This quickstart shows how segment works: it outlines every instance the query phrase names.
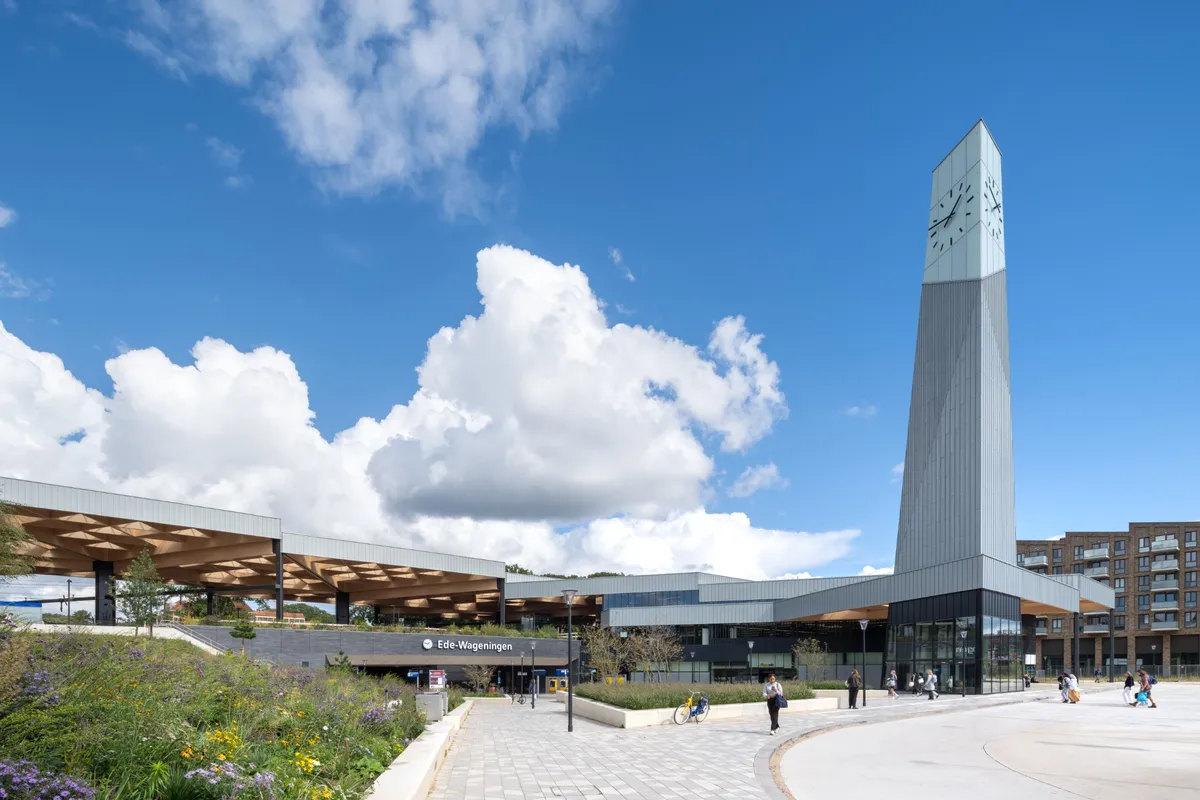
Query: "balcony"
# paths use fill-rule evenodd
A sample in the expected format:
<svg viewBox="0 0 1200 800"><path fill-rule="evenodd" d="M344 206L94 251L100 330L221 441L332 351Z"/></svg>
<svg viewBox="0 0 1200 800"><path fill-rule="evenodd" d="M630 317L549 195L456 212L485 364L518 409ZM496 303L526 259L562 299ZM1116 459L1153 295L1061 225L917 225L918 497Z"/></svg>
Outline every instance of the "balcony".
<svg viewBox="0 0 1200 800"><path fill-rule="evenodd" d="M1107 634L1109 630L1108 623L1087 623L1082 626L1082 633L1087 634Z"/></svg>
<svg viewBox="0 0 1200 800"><path fill-rule="evenodd" d="M1173 620L1159 621L1152 621L1150 630L1161 631L1179 630L1180 626L1178 619Z"/></svg>
<svg viewBox="0 0 1200 800"><path fill-rule="evenodd" d="M1084 569L1083 575L1090 578L1107 578L1108 576L1109 569L1107 565L1103 566L1095 567L1088 567Z"/></svg>
<svg viewBox="0 0 1200 800"><path fill-rule="evenodd" d="M1169 590L1175 590L1179 588L1179 582L1177 578L1169 578L1171 579L1160 580L1156 580L1151 583L1150 591L1155 592Z"/></svg>
<svg viewBox="0 0 1200 800"><path fill-rule="evenodd" d="M1178 552L1180 548L1180 544L1178 538L1170 538L1166 539L1156 539L1151 542L1151 552L1155 553L1172 552Z"/></svg>
<svg viewBox="0 0 1200 800"><path fill-rule="evenodd" d="M1084 560L1107 560L1109 557L1109 550L1107 545L1104 546L1088 549L1084 551L1083 556Z"/></svg>
<svg viewBox="0 0 1200 800"><path fill-rule="evenodd" d="M1161 611L1177 611L1179 607L1178 598L1172 600L1162 601L1152 603L1151 610L1156 612Z"/></svg>
<svg viewBox="0 0 1200 800"><path fill-rule="evenodd" d="M1044 567L1048 566L1048 559L1046 555L1039 555L1035 556L1026 556L1025 560L1022 562L1022 566L1029 568Z"/></svg>
<svg viewBox="0 0 1200 800"><path fill-rule="evenodd" d="M1178 571L1179 564L1177 559L1173 558L1172 559L1156 560L1151 562L1151 572L1157 572Z"/></svg>
<svg viewBox="0 0 1200 800"><path fill-rule="evenodd" d="M1035 636L1047 636L1049 633L1048 627L1045 625L1037 625L1035 629Z"/></svg>

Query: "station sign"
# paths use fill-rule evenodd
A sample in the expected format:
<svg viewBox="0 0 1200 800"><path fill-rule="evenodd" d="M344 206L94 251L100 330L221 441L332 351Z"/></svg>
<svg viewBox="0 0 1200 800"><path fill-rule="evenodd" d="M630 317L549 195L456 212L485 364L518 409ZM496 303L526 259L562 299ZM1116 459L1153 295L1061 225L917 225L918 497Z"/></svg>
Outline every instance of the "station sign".
<svg viewBox="0 0 1200 800"><path fill-rule="evenodd" d="M468 652L495 652L500 653L513 651L514 647L511 642L494 640L488 641L471 641L463 639L437 639L425 638L422 643L422 648L427 651L434 650Z"/></svg>

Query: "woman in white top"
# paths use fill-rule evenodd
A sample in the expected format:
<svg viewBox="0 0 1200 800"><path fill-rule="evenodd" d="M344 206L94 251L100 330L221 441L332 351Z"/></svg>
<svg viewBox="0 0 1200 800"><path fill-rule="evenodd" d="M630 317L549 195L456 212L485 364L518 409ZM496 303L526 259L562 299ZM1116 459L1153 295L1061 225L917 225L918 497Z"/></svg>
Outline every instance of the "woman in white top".
<svg viewBox="0 0 1200 800"><path fill-rule="evenodd" d="M763 687L763 696L766 701L771 723L770 731L770 735L775 735L776 730L779 728L778 719L779 708L778 703L779 698L783 696L783 690L781 685L776 679L774 673L767 676L767 681Z"/></svg>

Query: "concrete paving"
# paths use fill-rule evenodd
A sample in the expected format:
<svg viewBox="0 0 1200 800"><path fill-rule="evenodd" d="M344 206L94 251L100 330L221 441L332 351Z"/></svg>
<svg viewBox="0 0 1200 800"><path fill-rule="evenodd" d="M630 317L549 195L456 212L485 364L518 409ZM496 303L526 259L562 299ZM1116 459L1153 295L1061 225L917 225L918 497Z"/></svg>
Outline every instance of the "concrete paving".
<svg viewBox="0 0 1200 800"><path fill-rule="evenodd" d="M841 796L935 799L963 795L975 800L1023 798L1087 798L1097 800L1150 796L1157 800L1200 799L1200 686L1161 683L1154 689L1159 709L1131 708L1122 703L1120 692L1085 684L1083 702L1069 706L1052 701L969 710L838 729L802 740L786 751L778 763L781 778L795 799Z"/></svg>
<svg viewBox="0 0 1200 800"><path fill-rule="evenodd" d="M538 707L477 704L460 728L429 796L432 800L486 800L490 798L520 800L569 797L648 799L689 797L710 800L766 800L783 796L776 786L770 766L772 753L790 737L832 727L925 714L943 714L957 709L1025 702L1049 695L1045 692L965 698L945 697L933 702L907 696L888 701L884 692L872 692L868 709L784 716L782 736L769 737L765 705L761 719L672 725L626 730L576 718L574 733L567 735L565 706L548 699L539 700Z"/></svg>

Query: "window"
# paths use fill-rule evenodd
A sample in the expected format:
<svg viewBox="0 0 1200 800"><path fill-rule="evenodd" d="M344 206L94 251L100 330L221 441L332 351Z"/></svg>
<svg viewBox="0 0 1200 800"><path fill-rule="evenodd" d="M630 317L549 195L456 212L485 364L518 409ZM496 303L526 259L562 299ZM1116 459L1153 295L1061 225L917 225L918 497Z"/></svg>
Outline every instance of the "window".
<svg viewBox="0 0 1200 800"><path fill-rule="evenodd" d="M1139 610L1148 610L1150 607L1150 595L1144 594L1137 597Z"/></svg>
<svg viewBox="0 0 1200 800"><path fill-rule="evenodd" d="M1126 619L1125 615L1114 615L1114 629L1119 630L1123 630L1126 625Z"/></svg>
<svg viewBox="0 0 1200 800"><path fill-rule="evenodd" d="M1138 591L1145 591L1149 589L1151 584L1151 575L1140 575L1138 578Z"/></svg>
<svg viewBox="0 0 1200 800"><path fill-rule="evenodd" d="M1150 624L1150 614L1139 614L1138 617L1138 628L1149 628Z"/></svg>
<svg viewBox="0 0 1200 800"><path fill-rule="evenodd" d="M1119 596L1115 598L1115 603L1114 610L1117 612L1124 612L1126 609L1126 596Z"/></svg>
<svg viewBox="0 0 1200 800"><path fill-rule="evenodd" d="M1146 552L1150 550L1150 537L1140 537L1139 540L1139 552Z"/></svg>
<svg viewBox="0 0 1200 800"><path fill-rule="evenodd" d="M1017 559L1018 565L1022 565L1024 563L1025 559L1025 554L1023 553L1019 553L1017 557Z"/></svg>
<svg viewBox="0 0 1200 800"><path fill-rule="evenodd" d="M1146 556L1138 557L1138 571L1148 571L1150 567L1150 557Z"/></svg>
<svg viewBox="0 0 1200 800"><path fill-rule="evenodd" d="M1193 591L1184 593L1184 604L1186 608L1197 608L1197 598L1198 600L1197 592Z"/></svg>
<svg viewBox="0 0 1200 800"><path fill-rule="evenodd" d="M1114 572L1117 574L1121 574L1125 573L1126 569L1126 560L1123 558L1119 558L1114 560Z"/></svg>
<svg viewBox="0 0 1200 800"><path fill-rule="evenodd" d="M1085 547L1082 545L1076 545L1074 548L1074 559L1081 559L1084 557L1084 553Z"/></svg>
<svg viewBox="0 0 1200 800"><path fill-rule="evenodd" d="M1122 577L1123 578L1116 578L1114 582L1114 591L1117 593L1121 593L1125 591L1126 579Z"/></svg>
<svg viewBox="0 0 1200 800"><path fill-rule="evenodd" d="M1126 551L1126 540L1122 539L1117 539L1114 544L1114 550L1117 555L1124 555Z"/></svg>
<svg viewBox="0 0 1200 800"><path fill-rule="evenodd" d="M1156 592L1153 597L1153 603L1161 603L1170 601L1172 602L1177 600L1175 593L1168 593Z"/></svg>
<svg viewBox="0 0 1200 800"><path fill-rule="evenodd" d="M1052 620L1051 631L1057 634L1061 634L1063 629L1063 621L1061 618L1057 618Z"/></svg>
<svg viewBox="0 0 1200 800"><path fill-rule="evenodd" d="M1077 563L1073 565L1073 574L1082 574L1084 570L1084 565L1081 563Z"/></svg>
<svg viewBox="0 0 1200 800"><path fill-rule="evenodd" d="M1197 616L1198 612L1194 611L1185 612L1185 627L1197 627Z"/></svg>
<svg viewBox="0 0 1200 800"><path fill-rule="evenodd" d="M1185 532L1185 547L1193 547L1197 546L1197 531L1194 530Z"/></svg>
<svg viewBox="0 0 1200 800"><path fill-rule="evenodd" d="M1195 587L1198 585L1197 581L1197 577L1198 573L1193 571L1185 573L1185 587Z"/></svg>
<svg viewBox="0 0 1200 800"><path fill-rule="evenodd" d="M1053 554L1053 562L1062 562L1063 558L1063 548L1054 548L1052 552Z"/></svg>
<svg viewBox="0 0 1200 800"><path fill-rule="evenodd" d="M1199 555L1196 550L1185 552L1185 567L1196 567L1198 562L1197 556Z"/></svg>
<svg viewBox="0 0 1200 800"><path fill-rule="evenodd" d="M1046 575L1047 571L1046 567L1038 567L1033 571L1037 574L1042 575Z"/></svg>
<svg viewBox="0 0 1200 800"><path fill-rule="evenodd" d="M1061 565L1053 566L1052 574L1057 575L1063 575L1063 568Z"/></svg>

